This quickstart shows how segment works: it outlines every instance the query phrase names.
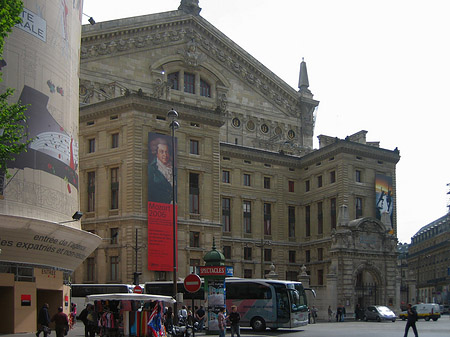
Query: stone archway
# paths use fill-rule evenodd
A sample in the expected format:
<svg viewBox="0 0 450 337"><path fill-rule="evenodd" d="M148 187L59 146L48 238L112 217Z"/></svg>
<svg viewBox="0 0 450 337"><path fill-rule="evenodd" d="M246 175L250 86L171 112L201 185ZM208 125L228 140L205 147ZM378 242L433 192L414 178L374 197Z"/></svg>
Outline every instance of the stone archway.
<svg viewBox="0 0 450 337"><path fill-rule="evenodd" d="M359 267L355 271L353 278L354 282L354 303L359 304L361 308L365 308L370 305L375 305L381 303L383 287L381 274L375 267L364 264Z"/></svg>

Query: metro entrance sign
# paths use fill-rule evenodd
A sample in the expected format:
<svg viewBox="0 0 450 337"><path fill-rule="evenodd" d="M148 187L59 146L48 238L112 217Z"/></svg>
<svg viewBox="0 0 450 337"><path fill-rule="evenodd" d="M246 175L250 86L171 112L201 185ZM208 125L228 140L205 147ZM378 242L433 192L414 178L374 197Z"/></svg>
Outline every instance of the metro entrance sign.
<svg viewBox="0 0 450 337"><path fill-rule="evenodd" d="M201 289L201 281L200 277L196 274L189 274L184 280L184 286L187 292L194 293Z"/></svg>

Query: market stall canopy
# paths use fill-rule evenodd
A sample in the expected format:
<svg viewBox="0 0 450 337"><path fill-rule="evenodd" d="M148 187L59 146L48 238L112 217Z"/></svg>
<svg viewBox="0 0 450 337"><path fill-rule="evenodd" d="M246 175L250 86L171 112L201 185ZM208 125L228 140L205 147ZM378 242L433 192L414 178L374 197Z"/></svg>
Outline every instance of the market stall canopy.
<svg viewBox="0 0 450 337"><path fill-rule="evenodd" d="M148 294L126 293L117 293L113 294L106 294L90 295L86 296L86 302L89 302L101 300L128 300L149 301L162 301L170 303L174 303L177 302L173 298L169 296L157 295Z"/></svg>

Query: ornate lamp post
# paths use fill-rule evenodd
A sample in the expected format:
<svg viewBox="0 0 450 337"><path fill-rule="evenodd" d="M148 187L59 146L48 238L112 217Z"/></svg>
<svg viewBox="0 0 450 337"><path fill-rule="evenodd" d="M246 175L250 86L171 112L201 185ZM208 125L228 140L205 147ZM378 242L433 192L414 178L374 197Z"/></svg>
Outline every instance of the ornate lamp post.
<svg viewBox="0 0 450 337"><path fill-rule="evenodd" d="M177 291L177 244L176 237L177 239L176 222L176 186L175 163L175 130L179 128L180 126L177 120L179 114L172 108L167 115L171 121L169 127L171 128L172 150L172 193L173 227L173 298L176 299ZM174 319L177 320L177 301L174 304Z"/></svg>

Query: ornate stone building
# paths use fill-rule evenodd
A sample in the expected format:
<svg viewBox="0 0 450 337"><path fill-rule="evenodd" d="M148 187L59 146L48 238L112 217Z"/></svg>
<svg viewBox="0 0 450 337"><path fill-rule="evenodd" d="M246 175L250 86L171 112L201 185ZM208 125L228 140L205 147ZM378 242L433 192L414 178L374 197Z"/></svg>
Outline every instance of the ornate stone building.
<svg viewBox="0 0 450 337"><path fill-rule="evenodd" d="M318 104L309 88L305 62L300 62L299 91L293 89L199 15L198 1L182 1L179 10L106 22L83 27L81 50L80 96L80 189L82 210L86 213L82 227L105 238L103 245L76 271L75 282L113 282L132 283L134 271L142 272L141 281L171 280L171 272L148 269L148 215L147 210L149 150L149 134L170 135L168 112L172 108L178 111L180 127L177 131L178 276L183 277L200 265L214 238L228 265L234 266L234 276L260 278L268 274L273 263L280 278L297 279L304 264L312 285L319 292L315 303L324 314L328 305L346 304L349 313L356 302L398 306L399 291L397 286L395 235L397 226L395 210L381 222L377 218L376 178L381 175L391 180L389 203L396 204L395 183L395 166L399 159L399 152L380 148L378 142L366 142L366 130L342 139L320 135L320 149L313 150L315 110Z"/></svg>
<svg viewBox="0 0 450 337"><path fill-rule="evenodd" d="M407 257L408 268L409 272L406 279L406 283L408 286L408 301L411 303L437 303L448 306L450 303L450 271L449 267L450 253L450 214L446 214L440 218L421 228L411 239L411 243L409 246Z"/></svg>

